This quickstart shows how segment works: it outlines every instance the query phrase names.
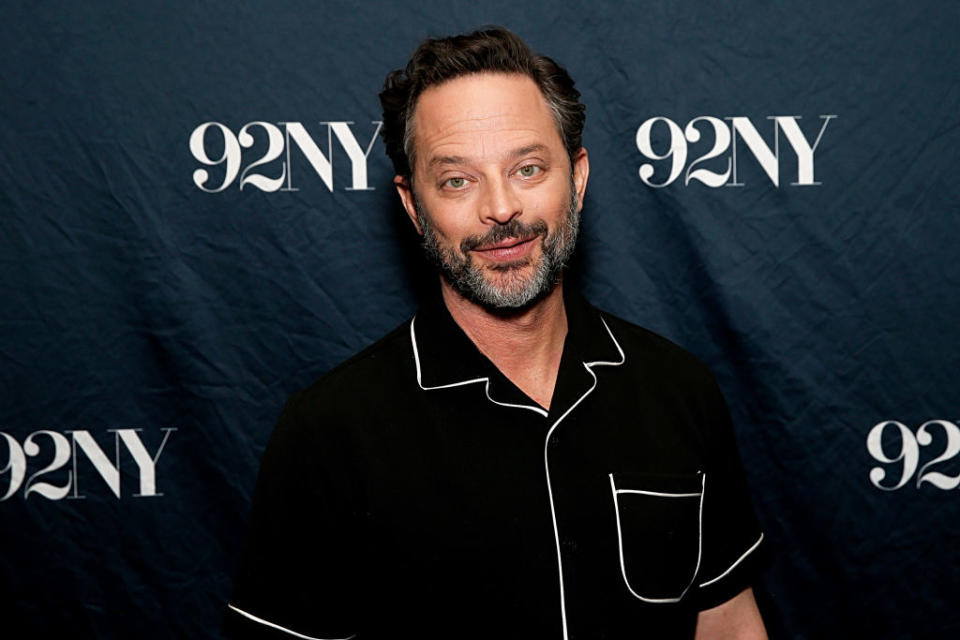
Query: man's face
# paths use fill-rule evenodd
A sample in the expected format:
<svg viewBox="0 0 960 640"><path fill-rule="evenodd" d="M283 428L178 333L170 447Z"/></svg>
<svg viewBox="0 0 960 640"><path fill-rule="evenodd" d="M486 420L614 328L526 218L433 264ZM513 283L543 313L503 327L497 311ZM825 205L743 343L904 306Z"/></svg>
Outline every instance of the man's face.
<svg viewBox="0 0 960 640"><path fill-rule="evenodd" d="M550 109L535 83L524 75L484 73L461 77L425 91L419 98L412 123L416 158L411 186L399 177L395 180L406 209L424 238L425 250L444 276L444 283L460 295L491 309L513 309L529 304L552 290L575 243L578 218L588 171L586 152L581 149L572 168Z"/></svg>

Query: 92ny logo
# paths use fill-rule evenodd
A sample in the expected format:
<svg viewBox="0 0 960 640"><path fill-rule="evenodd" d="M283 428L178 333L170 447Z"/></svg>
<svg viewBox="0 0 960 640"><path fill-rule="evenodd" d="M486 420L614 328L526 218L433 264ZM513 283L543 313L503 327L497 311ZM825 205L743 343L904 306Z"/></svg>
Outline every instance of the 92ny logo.
<svg viewBox="0 0 960 640"><path fill-rule="evenodd" d="M267 192L299 190L293 184L293 164L290 151L295 147L330 192L334 191L333 146L334 137L351 163L351 186L345 190L374 190L368 184L367 160L382 125L380 121L371 121L375 127L365 147L360 144L351 128L354 123L348 121L324 122L318 123L325 127L325 152L301 122L282 122L275 124L262 121L246 123L236 134L220 122L205 122L194 129L189 138L189 148L195 159L208 167L220 167L221 177L214 179L208 169L198 168L193 173L194 185L208 193L224 192L239 177L239 189L249 186ZM283 157L277 173L276 168L270 168L272 175L257 172L268 170L265 166ZM265 141L259 143L253 134L256 130ZM252 150L245 160L243 149Z"/></svg>
<svg viewBox="0 0 960 640"><path fill-rule="evenodd" d="M671 184L682 175L684 187L696 180L709 187L732 186L745 186L738 178L738 156L744 156L742 146L753 156L772 184L779 188L781 177L781 132L795 155L797 169L796 180L790 186L812 186L821 184L814 179L814 155L828 125L838 115L820 115L822 122L812 143L802 131L798 122L801 116L768 116L768 120L772 121L772 148L767 143L751 120L740 116L721 119L711 116L696 116L682 128L671 119L660 116L650 118L640 125L636 134L636 145L641 154L653 162L642 164L639 169L639 177L649 187L662 188ZM712 142L706 152L687 163L689 152L688 144L711 140L712 135ZM701 165L715 158L726 158L726 169L722 171L710 170ZM656 144L661 149L664 126L669 144L665 151L655 151L654 129L658 128Z"/></svg>
<svg viewBox="0 0 960 640"><path fill-rule="evenodd" d="M888 467L873 467L869 473L870 482L880 490L891 491L903 488L915 473L917 489L926 483L943 490L951 490L960 486L960 473L951 476L944 472L950 461L960 454L960 428L956 423L945 420L930 420L920 425L915 434L901 422L890 420L877 423L869 432L866 443L868 452L874 459ZM917 471L920 460L920 448L934 444L935 436L941 449L936 456L929 460ZM882 484L891 466L895 469L899 466L900 478L893 484ZM887 451L893 452L892 447L896 447L897 453L891 456Z"/></svg>
<svg viewBox="0 0 960 640"><path fill-rule="evenodd" d="M61 433L49 430L39 430L28 435L21 444L8 433L0 432L0 438L6 445L8 453L6 465L0 469L0 476L9 475L7 487L0 497L0 502L9 499L23 487L23 497L27 499L34 494L51 500L86 497L80 493L78 473L79 451L94 468L108 488L117 498L121 498L121 443L136 465L139 477L138 490L132 497L144 497L163 496L157 490L157 463L174 428L164 428L161 442L152 455L139 436L140 429L112 429L114 454L113 461L87 430L77 430ZM27 458L50 459L47 464L27 477ZM65 475L57 472L67 467L71 463Z"/></svg>

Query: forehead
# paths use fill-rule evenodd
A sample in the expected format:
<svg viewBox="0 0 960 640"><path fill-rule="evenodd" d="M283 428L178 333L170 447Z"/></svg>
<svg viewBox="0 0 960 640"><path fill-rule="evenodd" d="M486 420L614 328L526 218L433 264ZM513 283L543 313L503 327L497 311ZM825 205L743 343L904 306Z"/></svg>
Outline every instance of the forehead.
<svg viewBox="0 0 960 640"><path fill-rule="evenodd" d="M457 78L427 89L419 96L413 118L413 138L418 168L426 166L434 156L454 156L478 160L493 159L496 155L524 145L539 143L562 150L562 143L553 114L540 90L532 79L522 74L480 73Z"/></svg>

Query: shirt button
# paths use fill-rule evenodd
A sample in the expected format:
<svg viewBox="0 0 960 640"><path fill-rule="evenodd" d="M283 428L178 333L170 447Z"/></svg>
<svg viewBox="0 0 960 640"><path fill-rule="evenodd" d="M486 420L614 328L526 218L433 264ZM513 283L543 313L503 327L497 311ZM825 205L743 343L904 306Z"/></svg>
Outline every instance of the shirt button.
<svg viewBox="0 0 960 640"><path fill-rule="evenodd" d="M568 538L561 538L561 547L569 551L574 551L578 548L576 542Z"/></svg>
<svg viewBox="0 0 960 640"><path fill-rule="evenodd" d="M555 435L554 435L550 437L549 441L550 445L554 446L558 445L559 441L559 437Z"/></svg>

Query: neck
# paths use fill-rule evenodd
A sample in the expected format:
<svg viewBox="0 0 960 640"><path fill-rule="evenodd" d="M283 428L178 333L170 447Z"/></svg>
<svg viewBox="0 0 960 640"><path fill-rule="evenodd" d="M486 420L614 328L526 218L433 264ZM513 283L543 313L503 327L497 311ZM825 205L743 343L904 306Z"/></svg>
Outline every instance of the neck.
<svg viewBox="0 0 960 640"><path fill-rule="evenodd" d="M512 382L538 404L549 409L558 372L567 330L567 322L561 282L544 298L532 306L514 314L501 315L492 313L456 292L446 281L442 279L442 294L446 306L455 321L484 355Z"/></svg>

